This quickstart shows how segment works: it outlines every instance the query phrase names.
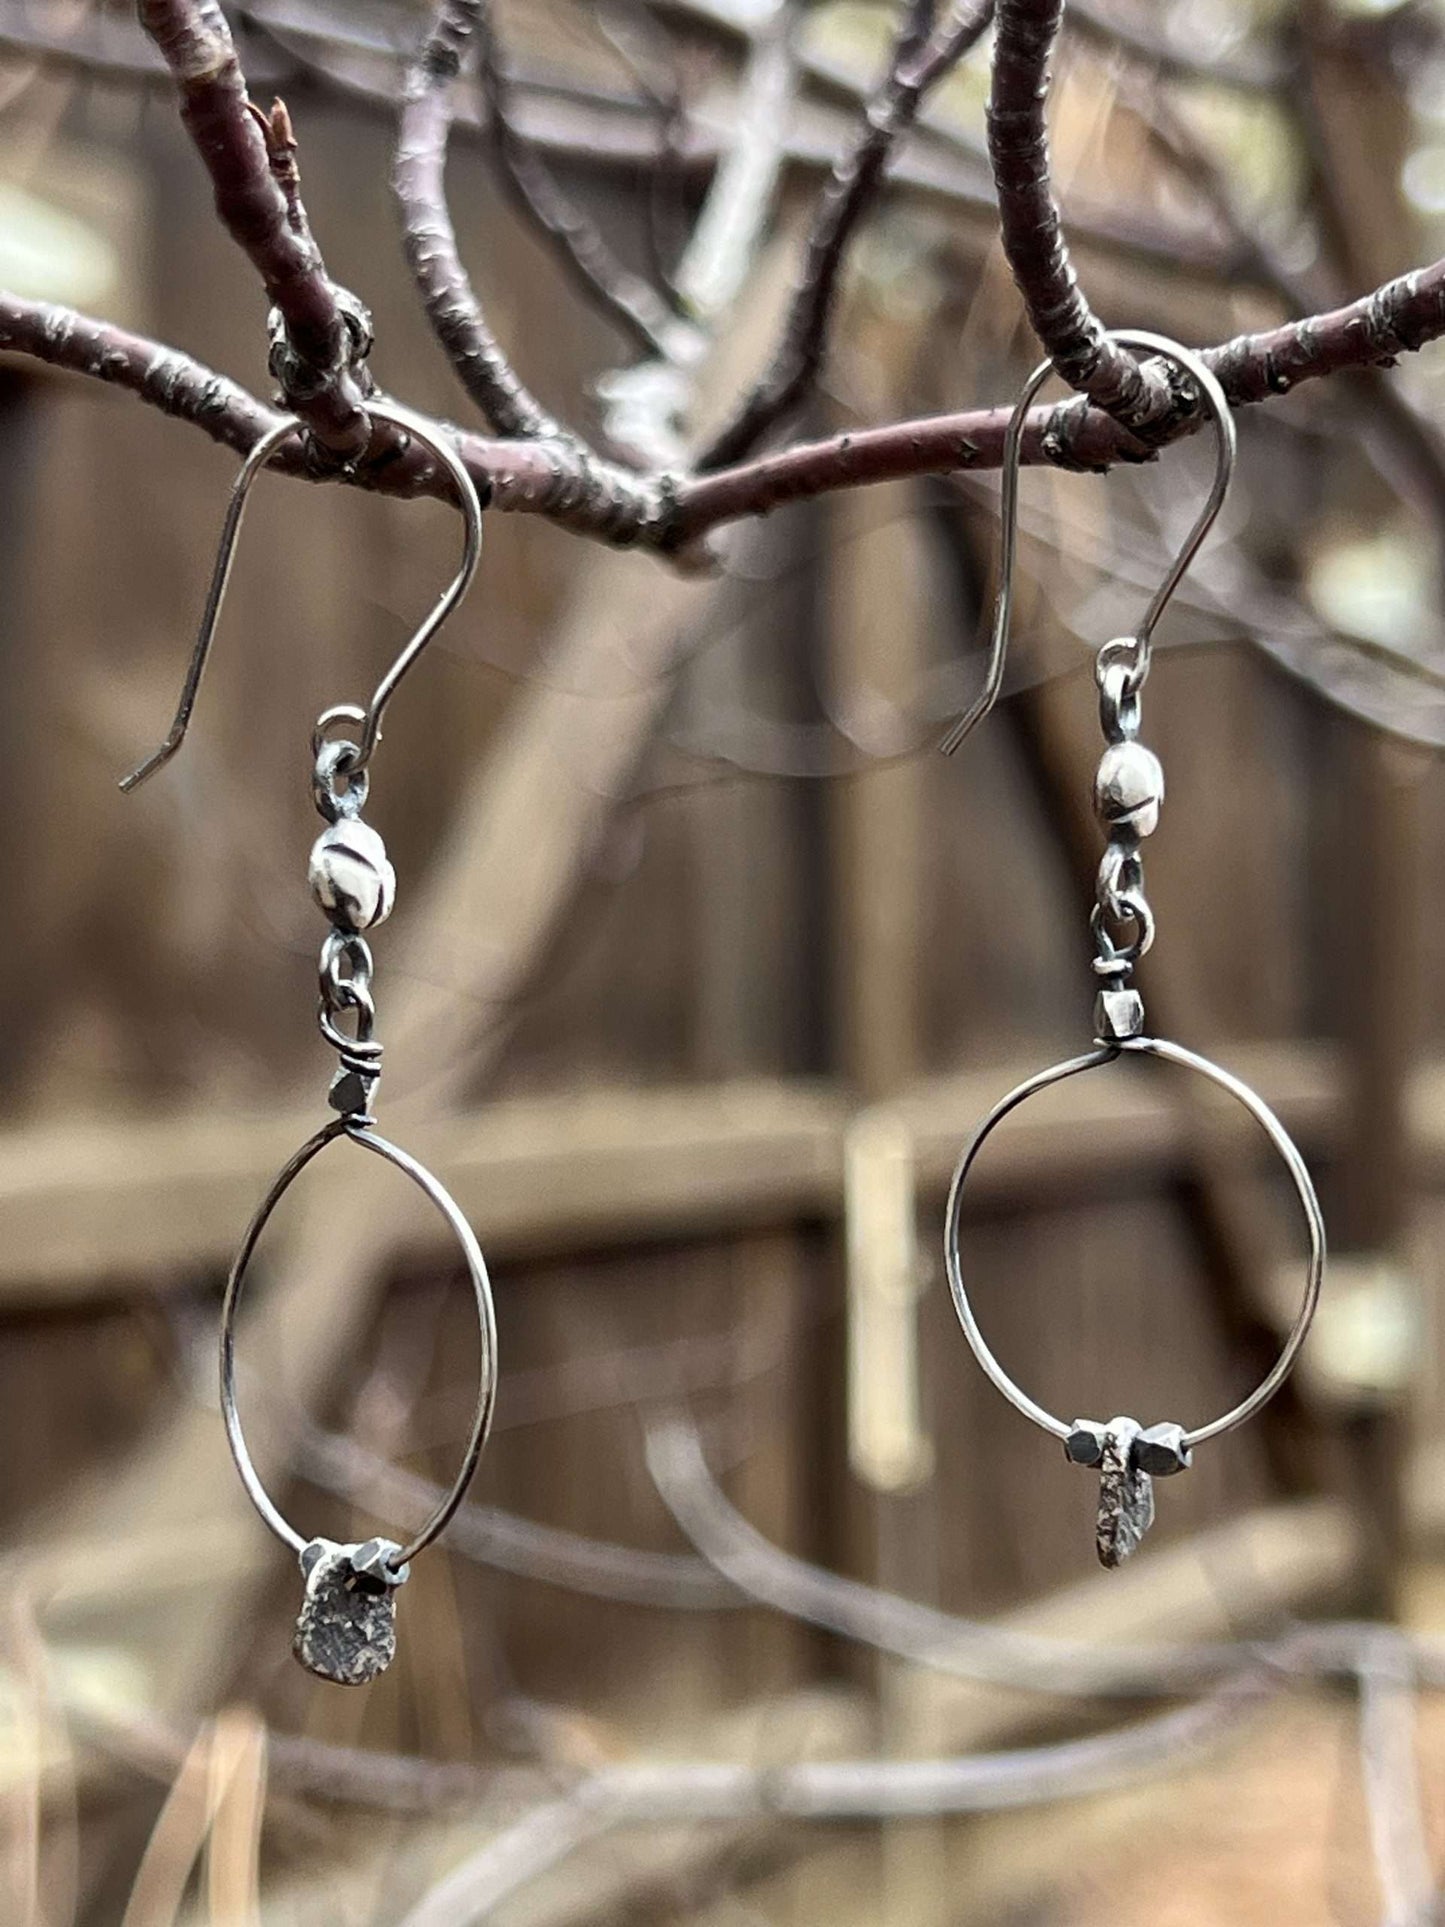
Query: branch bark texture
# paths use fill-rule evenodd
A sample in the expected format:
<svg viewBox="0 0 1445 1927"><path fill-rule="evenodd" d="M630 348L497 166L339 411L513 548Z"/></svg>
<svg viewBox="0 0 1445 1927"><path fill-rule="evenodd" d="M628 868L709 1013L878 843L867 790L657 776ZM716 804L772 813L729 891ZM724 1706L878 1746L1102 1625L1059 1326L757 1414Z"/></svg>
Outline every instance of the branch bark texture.
<svg viewBox="0 0 1445 1927"><path fill-rule="evenodd" d="M891 155L914 122L925 98L984 33L993 13L993 0L955 0L945 19L931 35L913 7L904 8L887 73L867 108L862 129L821 192L806 247L803 271L773 361L727 426L719 432L700 460L702 469L718 469L747 455L775 425L792 412L816 380L824 360L848 247L882 185Z"/></svg>
<svg viewBox="0 0 1445 1927"><path fill-rule="evenodd" d="M1110 341L1077 281L1063 234L1060 211L1052 189L1046 112L1050 88L1050 64L1063 14L1063 0L998 0L992 85L987 114L988 145L997 193L1002 244L1036 334L1063 379L1137 434L1147 435L1156 424L1167 422L1176 405L1173 389L1158 369L1147 370L1128 351Z"/></svg>
<svg viewBox="0 0 1445 1927"><path fill-rule="evenodd" d="M796 445L710 474L683 477L639 474L582 452L571 442L494 440L456 429L450 431L474 479L498 509L542 515L578 533L621 546L639 545L679 553L726 524L832 491L911 476L998 468L1010 410L1007 405L909 420ZM0 294L0 348L111 383L243 452L278 418L246 390L183 353L68 309ZM1307 381L1352 368L1383 367L1445 334L1445 259L1397 279L1344 307L1201 351L1235 407L1282 396ZM1084 398L1031 412L1022 445L1023 462L1090 471L1152 459L1161 438L1142 441ZM414 445L345 473L344 480L389 494L448 496L447 485L423 450ZM312 453L282 450L277 467L319 480L326 471ZM1199 427L1201 418L1176 404L1165 437L1172 440Z"/></svg>
<svg viewBox="0 0 1445 1927"><path fill-rule="evenodd" d="M562 428L521 381L487 323L459 253L444 180L447 147L454 114L453 92L479 11L476 0L443 0L436 22L409 77L394 165L394 188L403 215L405 253L431 324L466 390L498 434L527 438L560 436Z"/></svg>
<svg viewBox="0 0 1445 1927"><path fill-rule="evenodd" d="M300 205L299 188L290 197L277 180L264 127L252 107L230 32L217 0L140 0L139 17L173 76L179 93L181 117L209 172L219 219L252 261L283 326L286 351L276 364L287 402L305 420L315 438L341 459L364 453L371 434L362 383L354 372L357 321L344 312Z"/></svg>

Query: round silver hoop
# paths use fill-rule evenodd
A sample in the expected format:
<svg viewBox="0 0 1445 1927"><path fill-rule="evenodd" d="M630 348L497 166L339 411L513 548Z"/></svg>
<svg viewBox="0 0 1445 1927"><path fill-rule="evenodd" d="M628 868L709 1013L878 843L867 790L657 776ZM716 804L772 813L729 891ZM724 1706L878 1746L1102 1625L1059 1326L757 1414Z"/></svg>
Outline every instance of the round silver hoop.
<svg viewBox="0 0 1445 1927"><path fill-rule="evenodd" d="M235 1325L247 1268L260 1237L279 1202L301 1172L334 1140L343 1136L393 1165L417 1186L445 1219L465 1258L476 1305L481 1348L478 1392L472 1425L458 1475L431 1515L391 1564L399 1571L439 1536L459 1508L483 1450L491 1421L497 1381L497 1348L493 1300L486 1265L476 1236L450 1193L426 1167L372 1129L338 1117L302 1145L279 1172L247 1228L231 1268L222 1307L220 1342L220 1400L230 1449L239 1474L253 1505L274 1534L300 1556L311 1542L285 1519L268 1493L247 1447L237 1405L235 1383Z"/></svg>
<svg viewBox="0 0 1445 1927"><path fill-rule="evenodd" d="M984 1373L1015 1408L1061 1442L1069 1438L1072 1427L1032 1400L1000 1365L982 1334L965 1286L959 1244L963 1192L969 1173L985 1142L1004 1118L1040 1091L1118 1058L1124 1052L1153 1057L1200 1074L1239 1102L1260 1127L1289 1172L1303 1211L1310 1246L1304 1293L1296 1318L1277 1361L1258 1386L1244 1400L1220 1417L1183 1434L1183 1446L1188 1451L1250 1420L1275 1394L1289 1373L1313 1321L1323 1278L1326 1248L1324 1220L1313 1183L1301 1154L1278 1117L1255 1091L1215 1063L1173 1042L1143 1035L1109 1043L1077 1058L1057 1064L1030 1077L1002 1098L982 1121L959 1161L950 1189L945 1218L945 1257L951 1296L965 1336Z"/></svg>

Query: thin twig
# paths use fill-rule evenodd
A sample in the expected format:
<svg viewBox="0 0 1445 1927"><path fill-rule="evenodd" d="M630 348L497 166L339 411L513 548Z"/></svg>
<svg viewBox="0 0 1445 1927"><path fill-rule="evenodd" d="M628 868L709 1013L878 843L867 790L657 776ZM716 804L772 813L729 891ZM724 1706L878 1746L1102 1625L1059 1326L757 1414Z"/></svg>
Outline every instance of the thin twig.
<svg viewBox="0 0 1445 1927"><path fill-rule="evenodd" d="M1113 6L1098 6L1094 0L1069 0L1064 19L1066 28L1093 45L1118 54L1161 75L1214 88L1223 87L1246 93L1271 94L1278 90L1288 66L1275 48L1247 47L1232 51L1200 53L1146 25L1147 14L1125 22Z"/></svg>
<svg viewBox="0 0 1445 1927"><path fill-rule="evenodd" d="M459 254L444 183L447 146L453 118L453 91L478 9L469 0L444 0L407 84L393 169L394 190L402 211L405 253L431 325L467 391L499 434L529 438L561 436L561 426L523 384L488 326Z"/></svg>
<svg viewBox="0 0 1445 1927"><path fill-rule="evenodd" d="M451 1550L487 1567L587 1595L655 1609L709 1612L735 1610L745 1601L735 1586L705 1561L692 1555L649 1551L593 1539L470 1501L461 1507L447 1531ZM348 1438L311 1428L306 1436L308 1478L347 1499L404 1512L428 1512L441 1497L440 1488L393 1465Z"/></svg>
<svg viewBox="0 0 1445 1927"><path fill-rule="evenodd" d="M1268 1688L1258 1679L1230 1682L1204 1701L1123 1729L1055 1744L961 1758L801 1761L766 1768L731 1762L634 1764L606 1767L579 1781L569 1793L535 1807L449 1874L406 1915L400 1927L461 1927L480 1919L592 1840L625 1826L914 1818L995 1811L1083 1796L1120 1784L1215 1742L1258 1704Z"/></svg>
<svg viewBox="0 0 1445 1927"><path fill-rule="evenodd" d="M738 86L732 145L721 161L674 280L684 310L705 330L712 333L738 297L756 253L777 188L797 81L796 33L800 22L794 0L775 0L771 12L757 31Z"/></svg>
<svg viewBox="0 0 1445 1927"><path fill-rule="evenodd" d="M592 220L567 196L554 175L513 123L511 83L499 43L490 0L454 0L458 8L470 16L477 46L482 90L487 110L486 134L502 181L519 209L537 229L580 288L644 352L667 355L677 323L666 301L649 285L620 262Z"/></svg>
<svg viewBox="0 0 1445 1927"><path fill-rule="evenodd" d="M737 461L751 451L776 423L798 407L822 368L847 249L877 193L894 150L913 123L925 98L984 33L992 14L994 0L956 0L943 24L921 40L917 10L905 7L885 77L867 105L862 129L822 190L807 241L801 275L773 360L742 404L701 455L698 466L708 471Z"/></svg>
<svg viewBox="0 0 1445 1927"><path fill-rule="evenodd" d="M791 0L775 0L770 15L758 30L739 85L735 131L730 149L722 155L673 278L677 301L688 320L679 324L667 353L607 374L597 383L610 441L649 467L682 470L688 463L682 425L695 398L706 357L755 260L786 155L792 99L797 77L795 10Z"/></svg>
<svg viewBox="0 0 1445 1927"><path fill-rule="evenodd" d="M1082 1698L1177 1696L1255 1668L1267 1652L1273 1665L1290 1670L1307 1663L1308 1635L1267 1646L1259 1642L1218 1642L1154 1649L1068 1641L953 1615L827 1571L774 1546L732 1507L710 1472L696 1427L678 1414L648 1425L646 1461L657 1492L692 1546L731 1585L760 1604L812 1626L945 1675L1022 1691Z"/></svg>
<svg viewBox="0 0 1445 1927"><path fill-rule="evenodd" d="M667 157L659 154L657 129L639 115L632 100L538 74L512 77L513 124L532 147L554 160L599 171L653 169L663 160L693 180L706 182L729 149L728 132L717 113L694 112ZM1163 266L1203 283L1236 286L1240 275L1237 251L1222 252L1208 234L1163 222L1134 208L1115 213L1082 207L1068 211L1075 239L1107 255L1142 267ZM926 147L895 150L888 179L925 202L956 212L994 218L995 194L985 166L975 167L974 147L951 123L928 123L926 106L920 118L931 136ZM95 75L133 81L167 77L166 70L137 29L134 46L118 34L46 30L16 11L18 0L0 0L0 46ZM400 93L371 62L349 59L352 49L368 50L372 39L350 20L338 22L329 36L308 28L307 39L287 48L291 63L271 77L289 84L309 81L393 116ZM790 166L826 177L835 165L838 146L823 118L810 115L789 131L782 158ZM483 134L482 116L466 99L454 105L454 134L479 139ZM839 72L829 82L831 91L856 104L865 91ZM253 3L247 14L263 23L272 21L271 9ZM818 76L823 63L803 58L805 72ZM268 28L273 38L283 32L278 22Z"/></svg>
<svg viewBox="0 0 1445 1927"><path fill-rule="evenodd" d="M680 312L674 278L675 264L684 240L684 156L689 129L689 109L679 63L672 56L672 42L653 19L644 0L627 0L625 13L605 4L598 12L595 25L626 67L655 118L656 156L649 169L646 217L643 230L649 272L675 312Z"/></svg>

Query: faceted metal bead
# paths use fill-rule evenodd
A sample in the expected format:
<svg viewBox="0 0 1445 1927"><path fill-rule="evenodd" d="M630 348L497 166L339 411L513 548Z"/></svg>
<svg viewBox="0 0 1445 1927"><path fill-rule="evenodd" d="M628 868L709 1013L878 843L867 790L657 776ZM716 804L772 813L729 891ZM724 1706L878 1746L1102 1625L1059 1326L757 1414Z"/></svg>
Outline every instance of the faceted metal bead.
<svg viewBox="0 0 1445 1927"><path fill-rule="evenodd" d="M357 1117L366 1115L371 1111L374 1094L379 1077L379 1070L343 1064L334 1074L328 1093L328 1104L343 1117Z"/></svg>
<svg viewBox="0 0 1445 1927"><path fill-rule="evenodd" d="M1150 836L1157 826L1165 789L1162 765L1152 752L1133 739L1111 744L1104 752L1095 779L1095 809L1102 823L1110 830L1124 829L1139 837Z"/></svg>
<svg viewBox="0 0 1445 1927"><path fill-rule="evenodd" d="M300 1555L306 1590L293 1641L293 1655L311 1673L333 1683L364 1686L386 1669L396 1653L396 1591L407 1577L408 1567L396 1568L392 1562L402 1549L385 1539L358 1544L341 1544L317 1538Z"/></svg>
<svg viewBox="0 0 1445 1927"><path fill-rule="evenodd" d="M396 878L380 835L370 826L353 817L342 817L323 831L312 847L308 875L316 902L340 929L360 932L384 921L394 907Z"/></svg>
<svg viewBox="0 0 1445 1927"><path fill-rule="evenodd" d="M1094 1009L1094 1025L1096 1038L1103 1042L1115 1042L1142 1035L1144 1027L1144 1009L1142 997L1138 990L1127 987L1106 987L1096 993Z"/></svg>
<svg viewBox="0 0 1445 1927"><path fill-rule="evenodd" d="M1075 1419L1072 1424L1069 1435L1065 1442L1065 1456L1071 1462L1086 1466L1096 1466L1103 1456L1105 1427L1097 1421Z"/></svg>
<svg viewBox="0 0 1445 1927"><path fill-rule="evenodd" d="M1172 1476L1189 1467L1192 1459L1191 1449L1186 1445L1184 1429L1176 1423L1159 1423L1144 1429L1140 1434L1135 1447L1136 1460L1142 1470L1153 1477Z"/></svg>

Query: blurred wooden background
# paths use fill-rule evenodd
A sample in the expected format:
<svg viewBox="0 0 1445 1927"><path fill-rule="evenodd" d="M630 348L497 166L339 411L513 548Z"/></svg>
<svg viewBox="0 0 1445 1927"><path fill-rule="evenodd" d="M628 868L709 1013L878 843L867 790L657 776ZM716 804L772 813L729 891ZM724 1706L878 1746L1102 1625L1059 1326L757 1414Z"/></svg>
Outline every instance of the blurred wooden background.
<svg viewBox="0 0 1445 1927"><path fill-rule="evenodd" d="M704 1588L646 1468L644 1419L685 1405L733 1502L760 1532L813 1562L960 1615L1036 1611L1049 1631L1252 1635L1308 1611L1426 1612L1445 1442L1437 1288L1445 1150L1445 1013L1438 997L1445 779L1426 748L1379 731L1244 642L1206 596L1173 616L1145 709L1170 790L1148 873L1162 933L1145 980L1153 1024L1251 1078L1297 1132L1319 1177L1341 1262L1308 1367L1262 1423L1213 1447L1159 1495L1158 1554L1114 1596L1092 1579L1091 1484L998 1401L963 1348L936 1262L943 1186L971 1123L1015 1078L1087 1041L1095 715L1085 648L1126 620L1204 472L1197 448L1135 478L1032 477L1018 690L952 764L930 746L973 669L996 521L987 489L882 488L744 530L721 580L678 580L529 520L490 518L480 584L394 708L372 798L400 874L399 913L377 941L384 1124L451 1184L490 1254L504 1375L477 1503L638 1554L612 1590L561 1540L557 1585L495 1525L420 1561L401 1601L402 1658L364 1698L313 1686L288 1657L295 1580L235 1490L211 1398L213 1317L230 1250L270 1172L322 1115L328 1066L315 1032L307 736L318 709L365 692L449 569L456 529L446 511L273 482L257 492L193 740L166 776L128 802L114 782L164 728L200 603L233 458L119 400L10 368L0 373L4 945L0 947L0 1502L7 1531L7 1919L249 1919L225 1883L256 1819L240 1796L271 1736L263 1921L389 1922L493 1820L479 1794L417 1791L381 1817L321 1798L329 1743L446 1764L567 1766L649 1752L949 1751L1079 1726L1078 1707L940 1681ZM1236 1398L1289 1315L1300 1233L1264 1155L1184 1087L1134 1066L1099 1074L1020 1118L985 1165L968 1243L999 1354L1055 1409L1199 1420ZM1176 1820L1144 1805L1041 1844L1037 1821L711 1831L607 1846L504 1920L1095 1920L1244 1919L1197 1871L1165 1896L1099 1874L1123 1836L1152 1827L1165 1866ZM471 1392L467 1307L431 1224L395 1190L361 1195L338 1153L275 1233L278 1317L255 1319L245 1343L255 1422L304 1522L334 1533L371 1519L336 1492L369 1471L295 1431L303 1408L371 1452L444 1478ZM56 75L31 82L9 171L114 251L108 310L256 379L264 328L166 103ZM944 258L928 217L905 210L864 251L837 387L850 400L1006 392L1031 358L992 252L953 233L947 353L910 286ZM380 379L416 405L457 406L391 244L387 127L366 106L295 100L310 199L334 273L374 306ZM1233 531L1290 594L1315 551L1381 521L1380 481L1324 440L1309 397L1248 421ZM452 192L495 319L535 388L578 415L614 351L463 149ZM187 1789L176 1737L225 1709L196 1775L212 1777L212 1885L179 1912L125 1912L166 1792ZM1251 303L1096 257L1107 310L1141 325L1223 337ZM1333 1758L1337 1708L1293 1710L1198 1795L1225 1841L1271 1759ZM1313 1782L1279 1818L1324 1894L1333 1815ZM1130 169L1128 118L1074 134L1077 166ZM737 352L756 355L788 273L783 249ZM637 198L637 183L612 173L588 191ZM1138 580L1107 579L1122 544Z"/></svg>

